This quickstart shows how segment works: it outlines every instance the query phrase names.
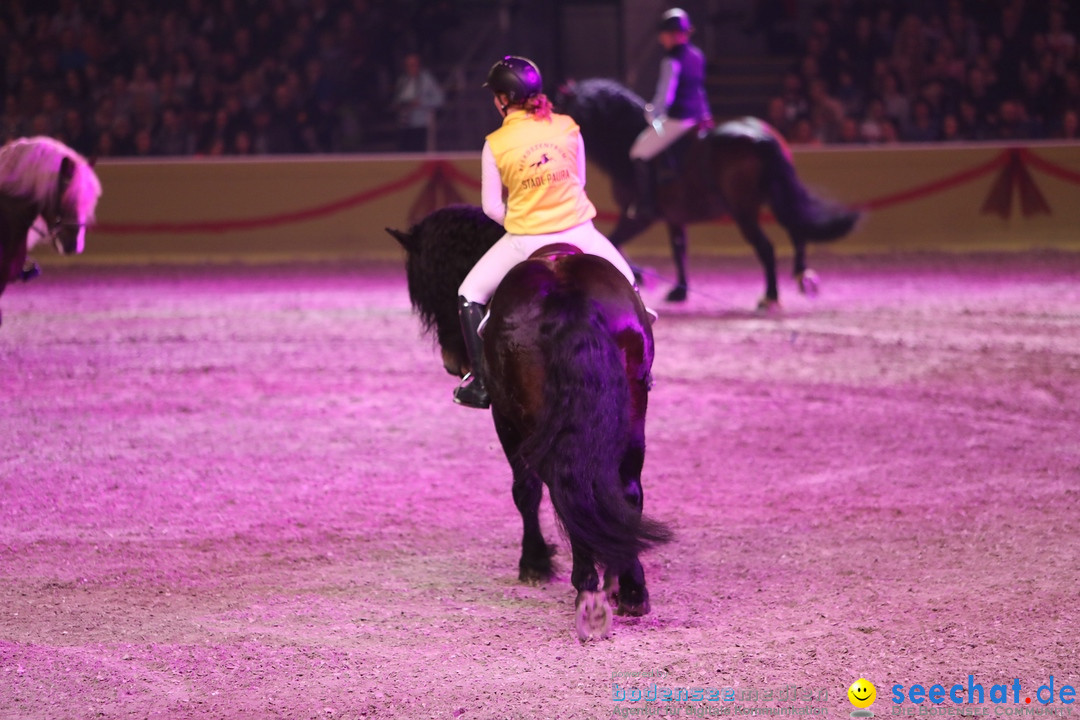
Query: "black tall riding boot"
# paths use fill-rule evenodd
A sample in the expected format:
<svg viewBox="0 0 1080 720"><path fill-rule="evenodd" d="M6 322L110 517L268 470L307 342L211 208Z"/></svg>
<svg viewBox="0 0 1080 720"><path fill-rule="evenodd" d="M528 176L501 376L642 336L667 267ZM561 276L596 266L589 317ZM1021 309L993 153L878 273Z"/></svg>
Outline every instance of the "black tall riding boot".
<svg viewBox="0 0 1080 720"><path fill-rule="evenodd" d="M471 372L464 377L462 383L454 390L454 401L459 404L484 410L490 406L490 399L484 384L484 365L483 342L478 333L480 324L484 316L484 305L468 301L463 297L459 297L459 316L466 350L470 364Z"/></svg>
<svg viewBox="0 0 1080 720"><path fill-rule="evenodd" d="M629 214L634 220L647 221L652 220L655 214L653 199L654 192L651 161L643 159L632 159L637 198Z"/></svg>

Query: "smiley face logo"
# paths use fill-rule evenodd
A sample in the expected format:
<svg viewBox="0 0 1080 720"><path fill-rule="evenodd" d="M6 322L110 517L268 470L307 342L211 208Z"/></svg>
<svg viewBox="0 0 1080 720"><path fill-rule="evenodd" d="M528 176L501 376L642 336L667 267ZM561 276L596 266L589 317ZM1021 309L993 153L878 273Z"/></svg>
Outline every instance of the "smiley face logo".
<svg viewBox="0 0 1080 720"><path fill-rule="evenodd" d="M874 713L864 710L874 703L876 696L876 689L873 684L861 677L851 685L848 690L848 697L853 706L861 710L852 713L852 717L872 717Z"/></svg>

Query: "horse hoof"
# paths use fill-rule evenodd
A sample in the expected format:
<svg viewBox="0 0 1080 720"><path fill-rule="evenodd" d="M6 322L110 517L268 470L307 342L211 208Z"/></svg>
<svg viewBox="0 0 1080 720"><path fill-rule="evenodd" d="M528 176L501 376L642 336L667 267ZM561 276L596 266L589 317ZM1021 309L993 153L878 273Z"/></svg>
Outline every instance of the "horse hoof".
<svg viewBox="0 0 1080 720"><path fill-rule="evenodd" d="M684 302L687 298L687 287L684 285L677 285L670 291L666 297L667 302Z"/></svg>
<svg viewBox="0 0 1080 720"><path fill-rule="evenodd" d="M40 267L37 263L32 261L20 271L20 278L24 283L40 276L41 272Z"/></svg>
<svg viewBox="0 0 1080 720"><path fill-rule="evenodd" d="M810 297L814 297L818 294L820 282L817 274L812 270L808 269L797 275L798 286L801 293Z"/></svg>
<svg viewBox="0 0 1080 720"><path fill-rule="evenodd" d="M519 561L519 581L531 585L538 585L550 581L555 573L555 564L553 560L557 550L556 546L545 543L540 550L533 550L527 554L524 551Z"/></svg>
<svg viewBox="0 0 1080 720"><path fill-rule="evenodd" d="M609 604L614 605L618 605L619 600L620 584L617 576L611 575L606 575L605 577L604 592L608 599Z"/></svg>
<svg viewBox="0 0 1080 720"><path fill-rule="evenodd" d="M639 617L648 614L651 610L648 591L644 586L638 587L621 587L616 577L613 582L609 580L604 589L608 594L611 604L616 607L615 614L620 616Z"/></svg>
<svg viewBox="0 0 1080 720"><path fill-rule="evenodd" d="M769 312L778 311L781 307L780 303L778 299L771 299L763 296L758 302L756 308L760 312Z"/></svg>
<svg viewBox="0 0 1080 720"><path fill-rule="evenodd" d="M580 591L575 602L576 612L576 628L580 642L585 642L591 639L603 639L609 636L612 617L611 610L608 604L606 594L602 591Z"/></svg>
<svg viewBox="0 0 1080 720"><path fill-rule="evenodd" d="M544 584L550 581L554 575L555 570L553 564L549 562L545 565L527 565L524 563L519 564L519 581L525 584L534 586Z"/></svg>
<svg viewBox="0 0 1080 720"><path fill-rule="evenodd" d="M646 615L651 612L651 606L647 597L643 602L638 603L634 603L619 601L615 614L626 617L638 617Z"/></svg>

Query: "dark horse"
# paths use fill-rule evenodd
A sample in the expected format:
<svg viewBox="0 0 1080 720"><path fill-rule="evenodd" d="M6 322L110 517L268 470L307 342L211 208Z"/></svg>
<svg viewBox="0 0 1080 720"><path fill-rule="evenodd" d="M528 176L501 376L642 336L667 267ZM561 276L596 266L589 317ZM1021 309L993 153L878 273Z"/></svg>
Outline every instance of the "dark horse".
<svg viewBox="0 0 1080 720"><path fill-rule="evenodd" d="M650 320L637 293L609 262L565 246L556 246L516 266L500 284L489 305L490 314L483 331L492 414L496 431L513 473L512 495L524 523L519 578L528 582L549 580L553 573L552 551L541 533L538 515L543 483L547 485L555 513L571 544L573 565L571 581L577 591L576 624L580 639L606 636L612 619L605 592L600 589L597 564L605 570L605 588L621 615L644 615L651 609L639 553L670 538L665 525L642 517L643 497L640 479L645 452L644 427L654 348ZM435 332L447 371L460 376L469 369L455 303L458 285L482 254L505 232L477 207L458 205L435 211L407 232L388 230L407 251L406 267L410 299L427 330Z"/></svg>
<svg viewBox="0 0 1080 720"><path fill-rule="evenodd" d="M0 295L11 280L28 280L37 274L36 264L27 265L27 252L30 247L41 242L51 242L60 254L78 254L84 248L86 224L92 219L101 188L95 173L85 159L59 141L46 137L16 139L0 148Z"/></svg>
<svg viewBox="0 0 1080 720"><path fill-rule="evenodd" d="M778 221L787 229L794 248L794 274L803 293L816 291L816 276L806 266L806 242L835 240L849 233L858 218L857 212L815 198L799 181L785 144L773 128L755 118L743 118L700 133L690 132L655 160L657 215L667 224L677 272L677 283L668 296L668 301L683 301L688 293L686 224L730 216L755 252L765 271L766 291L758 306L764 308L778 304L775 252L761 226L759 216L762 205L768 203ZM609 239L618 247L647 229L654 220L629 217L627 211L637 200L637 187L628 153L633 142L646 125L643 100L624 86L606 79L592 79L568 85L560 92L558 105L580 125L588 157L610 176L621 215Z"/></svg>

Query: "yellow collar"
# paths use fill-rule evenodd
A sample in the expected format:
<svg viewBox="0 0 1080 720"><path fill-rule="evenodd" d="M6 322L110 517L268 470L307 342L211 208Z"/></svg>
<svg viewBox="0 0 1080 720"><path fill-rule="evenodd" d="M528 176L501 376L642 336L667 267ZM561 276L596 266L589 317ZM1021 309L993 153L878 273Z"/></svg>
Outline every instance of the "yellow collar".
<svg viewBox="0 0 1080 720"><path fill-rule="evenodd" d="M524 120L530 117L528 113L524 109L516 108L509 111L505 116L502 124L504 127Z"/></svg>

